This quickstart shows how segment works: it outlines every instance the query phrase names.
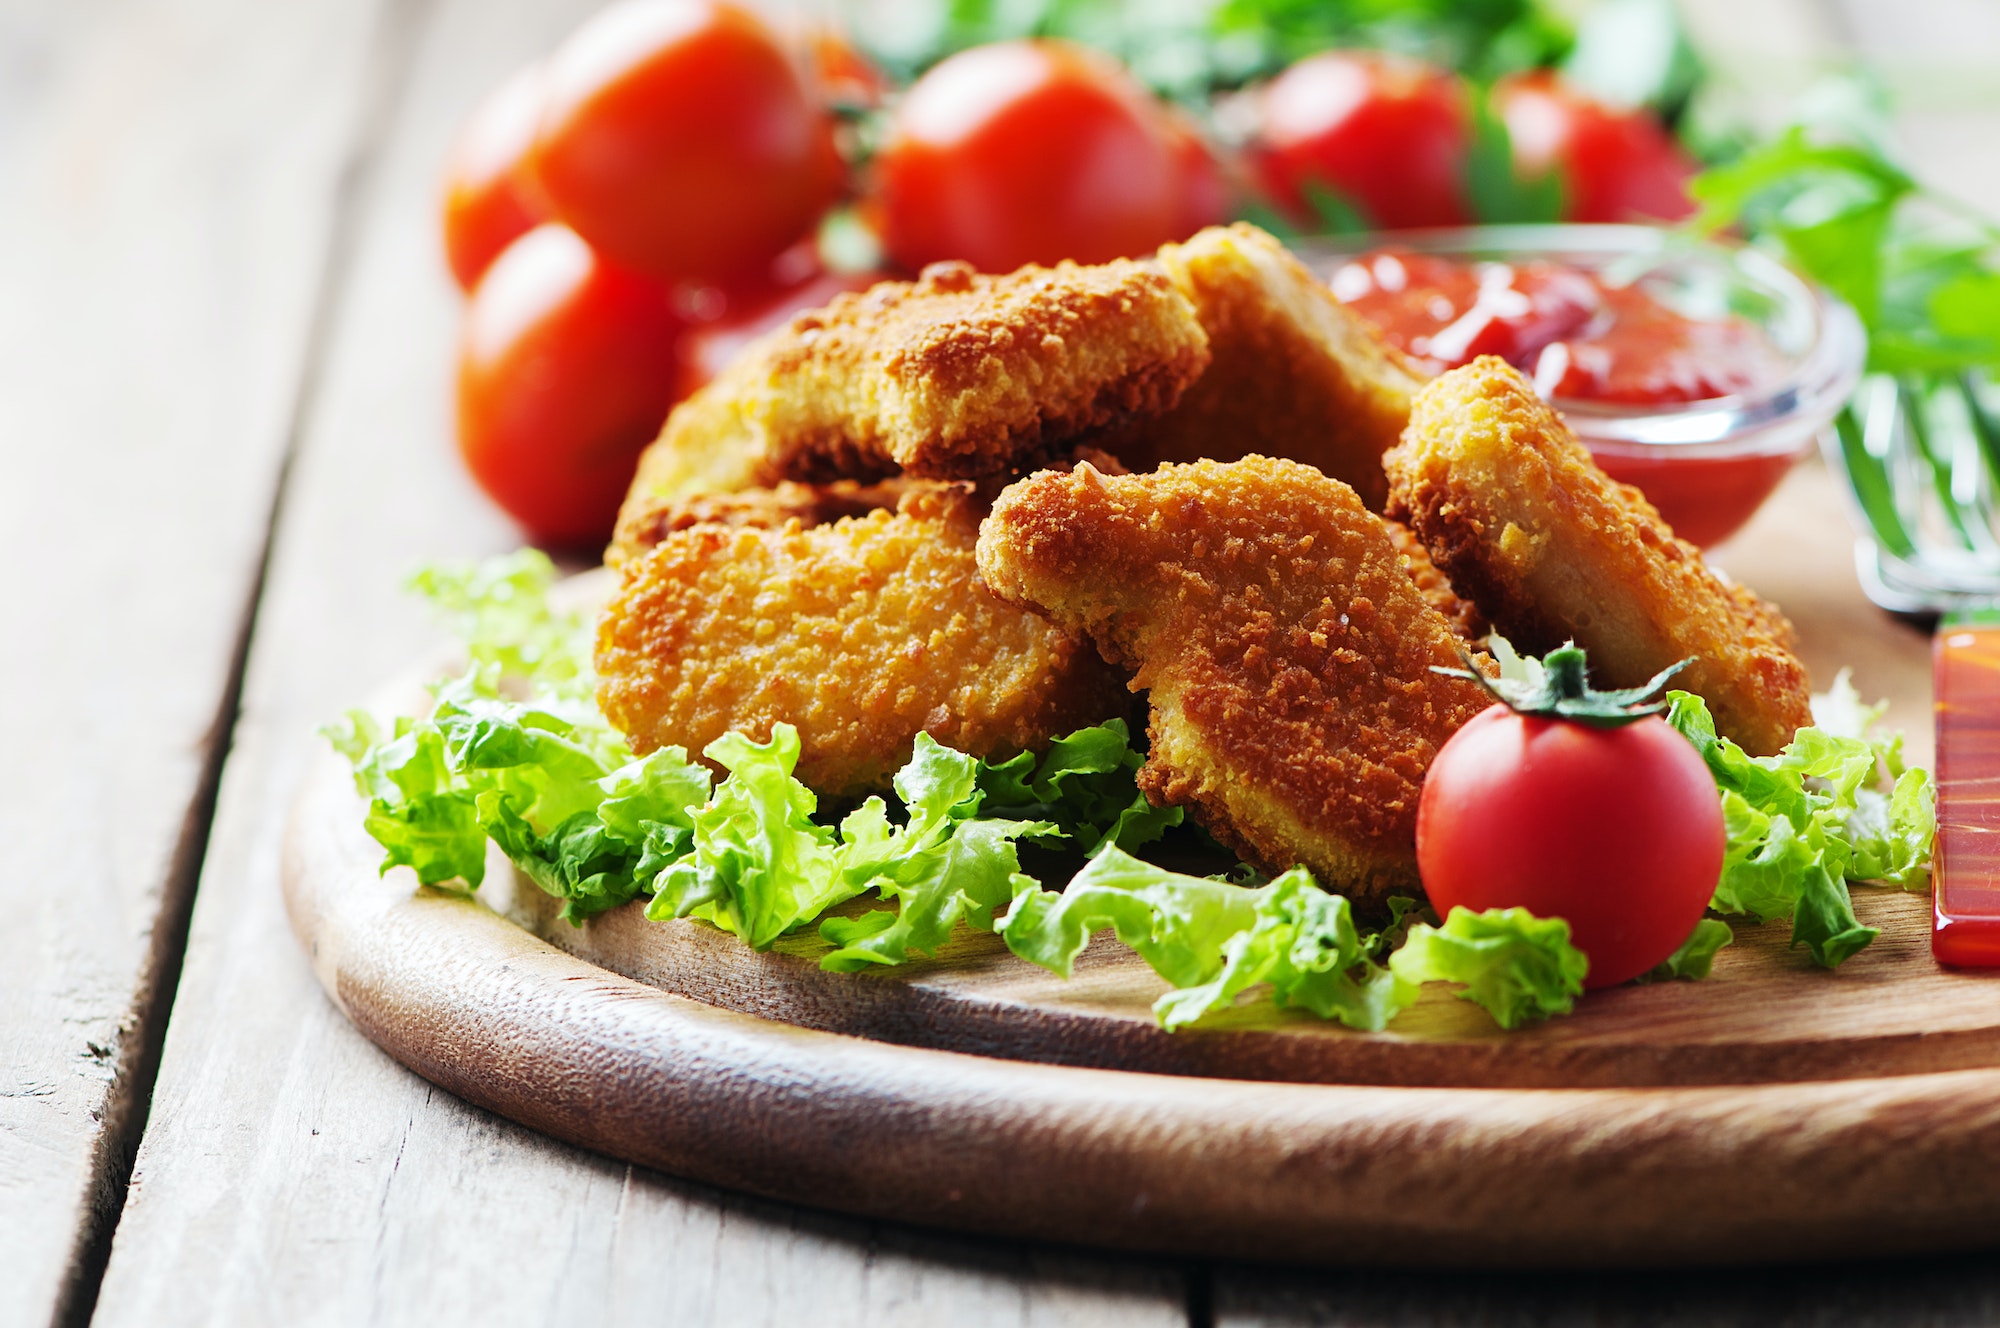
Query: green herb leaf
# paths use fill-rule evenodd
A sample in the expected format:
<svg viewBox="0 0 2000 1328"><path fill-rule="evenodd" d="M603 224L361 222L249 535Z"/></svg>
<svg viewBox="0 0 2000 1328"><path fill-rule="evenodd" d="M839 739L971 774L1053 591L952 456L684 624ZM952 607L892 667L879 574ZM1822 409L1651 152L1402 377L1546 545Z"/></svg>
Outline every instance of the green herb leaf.
<svg viewBox="0 0 2000 1328"><path fill-rule="evenodd" d="M1565 201L1564 185L1560 174L1554 170L1532 177L1523 177L1517 170L1509 131L1486 93L1479 93L1474 101L1471 139L1465 165L1465 187L1476 218L1486 224L1543 223L1560 221Z"/></svg>

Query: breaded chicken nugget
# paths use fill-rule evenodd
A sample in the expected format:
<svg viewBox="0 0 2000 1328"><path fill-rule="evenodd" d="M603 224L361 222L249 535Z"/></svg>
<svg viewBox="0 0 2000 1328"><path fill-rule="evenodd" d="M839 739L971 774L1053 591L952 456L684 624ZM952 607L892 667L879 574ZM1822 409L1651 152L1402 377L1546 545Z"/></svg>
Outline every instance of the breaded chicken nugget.
<svg viewBox="0 0 2000 1328"><path fill-rule="evenodd" d="M770 487L705 492L683 497L655 496L645 508L630 508L624 524L625 540L607 549L606 561L615 567L654 545L671 532L702 524L778 528L793 520L805 526L825 525L845 516L861 516L880 509L894 509L916 483L897 476L872 485L846 481L817 485L786 481Z"/></svg>
<svg viewBox="0 0 2000 1328"><path fill-rule="evenodd" d="M1248 224L1204 229L1184 243L1163 246L1157 261L1195 308L1209 343L1211 364L1165 416L1137 422L1103 445L1137 472L1158 464L1259 454L1300 460L1353 487L1371 510L1380 511L1387 491L1380 458L1400 438L1415 393L1426 379L1416 366L1347 308L1273 236Z"/></svg>
<svg viewBox="0 0 2000 1328"><path fill-rule="evenodd" d="M1468 643L1479 643L1490 632L1490 625L1474 603L1457 595L1448 578L1436 567L1422 541L1406 526L1394 520L1386 520L1382 523L1390 536L1405 569L1428 604L1440 614L1454 633Z"/></svg>
<svg viewBox="0 0 2000 1328"><path fill-rule="evenodd" d="M949 746L983 757L1045 747L1052 738L1130 710L1121 680L1084 640L989 594L978 580L973 558L979 511L961 485L913 484L898 508L808 527L795 518L776 529L701 523L665 533L651 549L625 563L621 588L600 621L596 650L600 707L640 753L675 744L696 753L726 731L741 730L762 741L779 720L797 726L802 741L798 777L820 793L844 797L886 788L922 731Z"/></svg>
<svg viewBox="0 0 2000 1328"><path fill-rule="evenodd" d="M635 547L633 532L664 499L776 484L779 480L873 480L899 472L946 479L1010 475L1058 454L1082 435L1167 410L1208 363L1207 341L1189 303L1155 266L1123 260L1095 266L1026 267L1006 276L981 275L964 263L934 263L913 283L886 282L803 315L752 344L714 381L676 409L643 459L620 520L618 540L625 554Z"/></svg>
<svg viewBox="0 0 2000 1328"><path fill-rule="evenodd" d="M997 595L1044 611L1061 628L1088 632L1106 656L1137 671L1132 686L1149 690L1151 751L1140 781L1154 801L1191 805L1208 830L1267 870L1305 863L1328 885L1370 900L1417 885L1414 833L1420 781L1442 742L1489 703L1475 683L1432 673L1432 666L1460 667L1460 641L1415 587L1382 523L1348 486L1294 462L1254 457L1233 462L1166 466L1151 474L1107 478L1088 466L1030 477L1005 490L979 532L979 571Z"/></svg>
<svg viewBox="0 0 2000 1328"><path fill-rule="evenodd" d="M1756 755L1775 753L1810 719L1807 672L1793 653L1793 629L1776 608L1711 572L1695 547L1676 537L1638 490L1611 480L1525 378L1501 360L1488 357L1442 375L1419 394L1403 443L1384 459L1392 482L1390 512L1418 533L1440 570L1519 648L1541 654L1571 638L1586 649L1597 682L1612 687L1636 686L1679 659L1695 657L1673 682L1707 701L1720 731Z"/></svg>

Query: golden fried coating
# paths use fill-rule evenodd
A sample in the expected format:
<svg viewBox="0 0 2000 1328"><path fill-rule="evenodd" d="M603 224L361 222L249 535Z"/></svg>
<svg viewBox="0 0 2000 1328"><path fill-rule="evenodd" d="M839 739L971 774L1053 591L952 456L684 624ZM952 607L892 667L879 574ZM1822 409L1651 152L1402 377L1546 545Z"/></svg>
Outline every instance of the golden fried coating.
<svg viewBox="0 0 2000 1328"><path fill-rule="evenodd" d="M1104 445L1137 472L1159 464L1260 454L1300 460L1353 487L1371 510L1380 511L1387 490L1380 455L1397 442L1424 376L1407 358L1384 342L1371 326L1348 309L1272 235L1241 223L1201 231L1185 243L1164 245L1156 260L1193 305L1209 341L1211 364L1171 411L1156 419L1136 422Z"/></svg>
<svg viewBox="0 0 2000 1328"><path fill-rule="evenodd" d="M1431 673L1432 666L1459 666L1461 642L1413 584L1386 529L1347 486L1298 463L1252 456L1232 463L1171 465L1149 474L1107 478L1090 467L1036 475L1005 490L979 532L979 571L997 595L1039 609L1064 629L1088 632L1107 657L1137 670L1132 687L1149 691L1151 752L1140 781L1154 801L1190 805L1209 831L1268 870L1305 863L1328 885L1374 901L1393 889L1415 889L1414 831L1420 783L1440 744L1489 702L1476 684Z"/></svg>
<svg viewBox="0 0 2000 1328"><path fill-rule="evenodd" d="M1595 679L1604 686L1634 686L1681 658L1695 657L1673 684L1704 697L1721 731L1755 754L1776 753L1810 717L1808 676L1793 651L1793 630L1776 608L1711 572L1696 548L1676 537L1638 490L1609 479L1559 417L1516 370L1493 357L1441 375L1419 395L1403 443L1384 459L1392 484L1390 512L1417 532L1440 570L1519 648L1540 654L1572 638L1587 651Z"/></svg>
<svg viewBox="0 0 2000 1328"><path fill-rule="evenodd" d="M840 480L823 486L784 481L770 487L707 492L681 497L655 495L645 505L629 507L624 523L624 540L607 549L606 561L619 567L631 556L652 547L669 533L702 524L776 529L793 520L805 526L828 524L845 516L861 516L883 508L894 509L913 485L931 483L894 477L872 485Z"/></svg>
<svg viewBox="0 0 2000 1328"><path fill-rule="evenodd" d="M1057 454L1087 433L1156 414L1171 406L1208 363L1206 339L1187 301L1153 265L1123 260L1096 266L1026 267L1006 276L981 275L964 263L934 263L913 283L885 282L798 317L748 347L717 379L678 407L643 458L619 525L621 558L637 547L634 531L665 501L792 480L873 480L899 472L946 479L1010 475Z"/></svg>
<svg viewBox="0 0 2000 1328"><path fill-rule="evenodd" d="M675 744L695 753L726 731L741 730L762 741L779 720L796 725L802 741L798 777L820 793L844 797L881 789L908 758L918 732L981 757L1044 747L1054 737L1129 711L1121 680L1083 640L990 595L978 581L973 553L980 510L961 485L913 484L898 508L809 527L795 517L777 529L705 523L665 532L653 547L625 563L620 590L599 623L596 652L600 707L640 753Z"/></svg>
<svg viewBox="0 0 2000 1328"><path fill-rule="evenodd" d="M1386 520L1382 523L1390 536L1405 569L1428 604L1440 614L1454 633L1468 643L1478 643L1489 633L1490 626L1475 604L1457 595L1448 579L1434 564L1427 549L1415 533L1398 521Z"/></svg>

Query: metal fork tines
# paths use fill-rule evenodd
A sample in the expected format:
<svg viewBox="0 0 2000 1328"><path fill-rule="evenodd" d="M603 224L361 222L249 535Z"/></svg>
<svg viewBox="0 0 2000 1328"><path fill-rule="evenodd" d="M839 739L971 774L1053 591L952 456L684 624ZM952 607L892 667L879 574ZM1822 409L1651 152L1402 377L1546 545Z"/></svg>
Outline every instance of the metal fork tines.
<svg viewBox="0 0 2000 1328"><path fill-rule="evenodd" d="M1927 383L1878 376L1865 382L1852 407L1840 415L1827 449L1829 459L1846 477L1865 534L1856 544L1857 565L1864 589L1873 602L1893 612L1920 615L1993 608L2000 601L2000 522L1996 522L1996 486L2000 486L2000 429L1982 383L1967 375Z"/></svg>

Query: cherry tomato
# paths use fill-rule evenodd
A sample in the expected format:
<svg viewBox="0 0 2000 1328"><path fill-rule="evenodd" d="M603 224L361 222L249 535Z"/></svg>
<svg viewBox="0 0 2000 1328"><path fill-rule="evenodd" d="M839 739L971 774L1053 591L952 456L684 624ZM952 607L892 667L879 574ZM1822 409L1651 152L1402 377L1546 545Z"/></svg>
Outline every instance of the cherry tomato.
<svg viewBox="0 0 2000 1328"><path fill-rule="evenodd" d="M516 72L478 104L455 140L447 161L443 215L444 244L450 269L461 288L468 291L498 254L547 216L525 173L525 161L534 143L543 103L541 66L535 65Z"/></svg>
<svg viewBox="0 0 2000 1328"><path fill-rule="evenodd" d="M551 544L586 544L607 537L642 448L656 435L674 400L676 347L681 325L666 287L606 263L567 227L546 223L519 239L497 259L474 289L464 316L457 386L457 428L461 452L476 481L536 539Z"/></svg>
<svg viewBox="0 0 2000 1328"><path fill-rule="evenodd" d="M838 30L818 23L808 23L798 30L795 42L804 52L807 64L822 99L826 104L862 107L879 106L893 85L887 74L864 55Z"/></svg>
<svg viewBox="0 0 2000 1328"><path fill-rule="evenodd" d="M1607 107L1568 85L1549 70L1504 79L1494 90L1494 103L1509 133L1517 172L1527 179L1556 172L1564 185L1564 219L1576 222L1627 222L1637 219L1677 221L1696 210L1685 188L1697 166L1658 120L1645 110L1622 111Z"/></svg>
<svg viewBox="0 0 2000 1328"><path fill-rule="evenodd" d="M795 64L760 20L734 4L694 0L626 0L601 12L569 38L549 59L546 108L533 157L534 174L555 215L612 262L662 278L723 283L760 267L811 229L842 188L842 169L827 116Z"/></svg>
<svg viewBox="0 0 2000 1328"><path fill-rule="evenodd" d="M1515 906L1570 922L1573 941L1590 959L1586 986L1594 989L1627 981L1669 958L1699 922L1720 876L1726 844L1720 801L1712 776L1691 745L1656 715L1607 730L1560 719L1522 716L1502 704L1479 714L1443 746L1425 778L1417 817L1417 859L1424 888L1440 915L1459 905L1475 910Z"/></svg>
<svg viewBox="0 0 2000 1328"><path fill-rule="evenodd" d="M817 273L787 288L763 293L759 299L747 300L739 296L719 319L688 328L679 345L679 395L687 396L717 376L748 343L782 325L798 313L824 306L841 293L862 290L886 278L880 273Z"/></svg>
<svg viewBox="0 0 2000 1328"><path fill-rule="evenodd" d="M1357 207L1370 225L1383 228L1459 225L1471 220L1463 181L1471 135L1470 106L1466 87L1451 73L1415 60L1379 53L1331 51L1306 58L1285 70L1256 96L1257 132L1252 158L1266 189L1278 203L1308 225L1319 220L1308 185L1323 184Z"/></svg>
<svg viewBox="0 0 2000 1328"><path fill-rule="evenodd" d="M1147 252L1176 237L1183 218L1181 176L1155 100L1113 61L1084 47L1054 40L1026 40L972 47L937 64L913 85L898 108L877 165L877 205L887 251L899 266L913 271L934 260L962 259L985 271L1004 272L1028 263L1099 262Z"/></svg>
<svg viewBox="0 0 2000 1328"><path fill-rule="evenodd" d="M1174 108L1164 106L1161 126L1175 170L1178 211L1169 238L1182 240L1205 227L1227 221L1231 210L1231 187L1223 165L1190 116Z"/></svg>

